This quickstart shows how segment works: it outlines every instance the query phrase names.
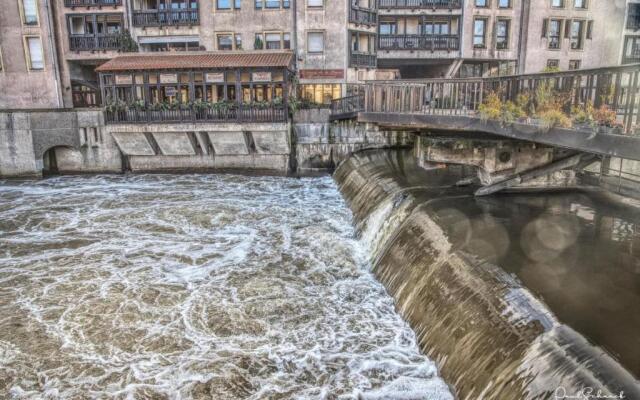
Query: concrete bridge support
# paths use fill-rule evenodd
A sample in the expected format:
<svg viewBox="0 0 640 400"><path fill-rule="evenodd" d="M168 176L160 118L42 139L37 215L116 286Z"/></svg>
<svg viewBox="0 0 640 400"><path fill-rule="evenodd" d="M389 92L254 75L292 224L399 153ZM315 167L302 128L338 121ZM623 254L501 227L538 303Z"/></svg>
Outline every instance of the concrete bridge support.
<svg viewBox="0 0 640 400"><path fill-rule="evenodd" d="M557 164L555 162L566 157L565 152L551 147L528 142L506 140L500 139L477 139L456 135L448 136L419 136L414 147L415 153L419 164L436 163L447 163L472 165L478 168L478 178L481 184L487 188L480 194L487 194L507 188L517 187L540 188L553 188L578 186L576 175L572 168L582 159L580 158L572 165ZM568 155L577 154L573 152Z"/></svg>

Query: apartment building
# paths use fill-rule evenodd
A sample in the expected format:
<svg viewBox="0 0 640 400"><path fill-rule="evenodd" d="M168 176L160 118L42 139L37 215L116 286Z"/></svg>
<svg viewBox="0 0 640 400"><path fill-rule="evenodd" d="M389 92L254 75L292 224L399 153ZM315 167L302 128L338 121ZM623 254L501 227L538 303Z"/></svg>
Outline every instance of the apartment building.
<svg viewBox="0 0 640 400"><path fill-rule="evenodd" d="M263 52L292 51L299 95L313 102L322 103L356 92L363 81L374 79L486 76L538 72L549 66L562 69L585 68L640 61L640 0L201 0L8 0L0 13L0 94L0 108L64 108L93 106L101 102L96 67L122 53L183 52Z"/></svg>
<svg viewBox="0 0 640 400"><path fill-rule="evenodd" d="M51 15L47 2L35 0L18 0L5 2L0 10L0 109L29 108L58 108L63 106L60 80Z"/></svg>
<svg viewBox="0 0 640 400"><path fill-rule="evenodd" d="M523 39L522 50L519 57L520 72L533 73L542 71L545 67L558 68L562 70L588 68L619 64L622 33L627 8L624 0L615 1L607 0L541 0L539 1L530 1L526 16L526 30L523 30Z"/></svg>

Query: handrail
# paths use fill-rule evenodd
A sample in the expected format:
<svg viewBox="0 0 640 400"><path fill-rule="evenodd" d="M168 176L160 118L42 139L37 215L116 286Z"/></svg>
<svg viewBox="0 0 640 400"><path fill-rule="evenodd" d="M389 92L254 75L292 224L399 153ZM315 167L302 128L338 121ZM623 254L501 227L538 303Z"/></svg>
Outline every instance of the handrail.
<svg viewBox="0 0 640 400"><path fill-rule="evenodd" d="M378 0L378 8L403 8L446 9L454 9L461 8L462 4L461 0Z"/></svg>
<svg viewBox="0 0 640 400"><path fill-rule="evenodd" d="M167 26L190 25L199 25L199 8L194 8L163 10L150 9L148 10L132 10L132 24L137 27L152 26Z"/></svg>
<svg viewBox="0 0 640 400"><path fill-rule="evenodd" d="M446 79L442 78L413 80L369 81L365 84L363 100L355 101L352 96L334 100L332 104L332 115L362 112L457 115L480 116L480 107L489 93L496 93L501 104L526 102L519 106L521 110L515 118L523 119L524 123L541 123L543 117L535 111L538 105L537 90L542 87L558 103L553 110L558 118L565 118L563 125L570 126L574 117L576 129L589 129L592 124L600 125L600 129L610 129L614 132L630 135L640 130L640 64L567 71L496 77Z"/></svg>
<svg viewBox="0 0 640 400"><path fill-rule="evenodd" d="M122 5L122 0L64 0L64 7L76 7L97 6L118 6Z"/></svg>

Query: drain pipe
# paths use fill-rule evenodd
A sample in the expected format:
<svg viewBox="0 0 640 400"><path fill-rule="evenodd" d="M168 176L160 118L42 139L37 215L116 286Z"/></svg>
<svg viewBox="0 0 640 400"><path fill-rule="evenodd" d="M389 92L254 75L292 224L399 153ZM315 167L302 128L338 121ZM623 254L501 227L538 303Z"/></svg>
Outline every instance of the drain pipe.
<svg viewBox="0 0 640 400"><path fill-rule="evenodd" d="M64 108L64 102L61 91L61 86L62 84L60 70L59 57L57 49L55 43L57 42L55 34L52 23L52 18L51 18L54 13L53 7L50 0L46 0L47 16L47 21L49 37L49 45L53 60L55 75L55 86L58 108Z"/></svg>

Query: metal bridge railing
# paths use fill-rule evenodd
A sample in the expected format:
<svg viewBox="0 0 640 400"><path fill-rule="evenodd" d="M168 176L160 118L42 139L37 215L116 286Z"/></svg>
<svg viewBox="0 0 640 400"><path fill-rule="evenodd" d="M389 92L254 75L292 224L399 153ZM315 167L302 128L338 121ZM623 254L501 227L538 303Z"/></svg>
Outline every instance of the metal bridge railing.
<svg viewBox="0 0 640 400"><path fill-rule="evenodd" d="M640 63L626 66L547 73L481 78L459 79L435 79L380 81L370 81L365 84L364 93L360 99L346 98L334 100L332 107L335 115L341 114L345 108L344 102L348 103L350 112L371 112L415 114L466 115L477 115L481 104L486 101L490 93L496 94L502 103L521 103L524 96L528 99L522 108L535 108L540 99L542 88L554 99L560 110L570 119L577 110L598 110L602 112L615 113L615 123L624 134L631 134L640 127ZM359 105L358 109L354 111L354 105Z"/></svg>

